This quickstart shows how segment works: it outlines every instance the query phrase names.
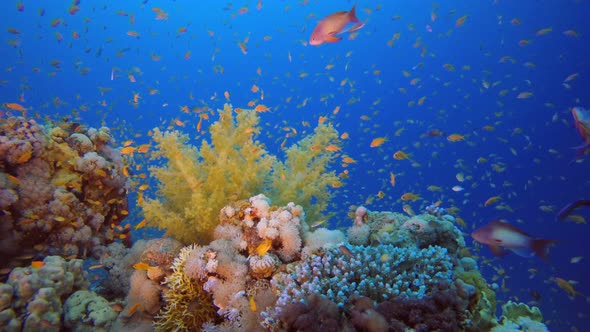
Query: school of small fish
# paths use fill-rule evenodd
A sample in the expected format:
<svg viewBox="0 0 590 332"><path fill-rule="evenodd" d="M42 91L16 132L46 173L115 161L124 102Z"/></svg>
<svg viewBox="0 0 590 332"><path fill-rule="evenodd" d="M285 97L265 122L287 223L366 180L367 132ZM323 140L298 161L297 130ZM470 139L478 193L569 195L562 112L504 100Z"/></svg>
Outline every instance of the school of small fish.
<svg viewBox="0 0 590 332"><path fill-rule="evenodd" d="M582 191L590 193L588 177L581 176L581 169L588 170L590 143L590 100L586 99L589 73L576 67L584 55L571 51L588 43L589 34L578 21L548 14L543 26L526 11L513 12L499 1L482 4L486 14L442 2L424 5L418 16L397 5L384 2L346 4L302 2L239 1L211 4L214 15L186 15L192 5L186 1L122 3L74 0L70 5L58 6L19 1L1 6L16 19L5 20L3 71L0 116L17 115L45 118L50 111L73 121L89 117L108 124L120 137L119 149L125 160L124 173L132 179L137 202L142 200L144 191L152 190L146 170L151 151L150 132L138 131L132 123L186 132L193 139L206 138L208 126L219 117L215 110L227 102L233 103L236 113L247 107L260 114L262 131L249 128L248 134L262 136L270 147L283 150L312 131L316 123L336 125L342 144L311 147L336 153L339 163L337 174L343 181L332 186L339 194L331 209L349 213L362 204L373 210L402 210L410 216L439 200L467 234L501 216L519 227L496 222L476 236L486 245L496 236L512 238L504 247L515 252L542 245L519 228L544 237L541 221L585 227L589 216L586 197L560 197L535 194L543 188L584 183ZM574 281L556 273L544 277L548 285L575 299L581 294L574 287L589 286L582 280ZM48 45L41 58L30 46L32 37ZM567 264L584 264L584 252L572 252ZM569 174L550 174L547 170L569 164L572 170ZM555 82L547 81L542 73L549 68L561 78ZM542 55L557 44L563 45L550 61ZM263 242L255 251L260 255L271 249L272 242ZM143 231L147 220L140 218L132 225L134 231ZM570 96L567 105L552 96L555 91ZM313 228L328 224L328 219L313 222ZM32 155L24 154L17 163L26 163ZM134 269L149 269L146 263L136 263ZM50 99L38 96L49 87ZM350 256L350 250L342 245L341 254ZM42 268L42 262L32 261L32 268ZM578 199L563 211L557 208ZM582 145L577 154L568 148ZM536 253L545 257L544 245ZM507 274L496 274L506 283ZM490 31L474 33L486 26ZM531 276L542 275L537 268ZM18 185L18 178L7 178Z"/></svg>

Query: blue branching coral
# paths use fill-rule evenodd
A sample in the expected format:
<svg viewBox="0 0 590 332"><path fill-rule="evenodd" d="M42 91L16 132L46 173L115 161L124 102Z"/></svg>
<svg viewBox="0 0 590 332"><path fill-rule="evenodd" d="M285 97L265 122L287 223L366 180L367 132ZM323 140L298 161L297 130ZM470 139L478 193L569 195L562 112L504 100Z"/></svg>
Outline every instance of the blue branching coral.
<svg viewBox="0 0 590 332"><path fill-rule="evenodd" d="M350 256L341 253L338 248L328 249L323 254L310 256L295 267L292 272L277 274L272 281L273 285L282 291L277 304L283 306L296 301L302 301L313 293L320 294L333 301L340 306L344 305L352 294L369 297L375 301L379 302L394 298L420 299L427 295L441 282L451 283L453 272L453 265L446 249L438 246L433 246L423 249L405 248L395 247L391 245L380 245L375 247L349 246Z"/></svg>

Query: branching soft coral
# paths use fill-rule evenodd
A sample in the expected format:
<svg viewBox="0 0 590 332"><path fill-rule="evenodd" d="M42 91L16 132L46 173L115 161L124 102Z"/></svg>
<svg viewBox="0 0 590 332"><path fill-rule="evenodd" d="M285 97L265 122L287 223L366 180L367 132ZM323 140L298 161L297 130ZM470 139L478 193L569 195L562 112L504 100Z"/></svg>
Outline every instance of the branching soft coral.
<svg viewBox="0 0 590 332"><path fill-rule="evenodd" d="M276 161L272 177L271 190L268 195L276 205L282 206L290 202L296 202L305 208L307 220L314 222L321 219L321 212L325 210L331 197L328 187L338 188L342 185L334 171L329 171L328 168L334 159L334 154L339 148L335 145L338 140L338 132L330 125L319 124L314 130L314 134L302 139L299 143L292 146L287 150L287 158L285 162Z"/></svg>
<svg viewBox="0 0 590 332"><path fill-rule="evenodd" d="M273 157L267 154L262 144L254 140L253 135L259 119L255 112L243 111L234 118L232 108L226 104L223 110L219 111L220 119L210 127L211 143L203 140L200 150L187 144L188 137L176 131L163 133L155 129L153 137L157 144L156 157L166 158L166 167L153 167L149 170L159 181L159 196L165 198L164 202L147 199L142 205L147 219L151 224L167 229L169 234L184 243L200 242L205 244L211 240L220 209L229 201L233 201L238 197L248 197L261 188L273 162Z"/></svg>
<svg viewBox="0 0 590 332"><path fill-rule="evenodd" d="M188 145L189 137L177 131L162 132L155 128L153 138L157 145L153 157L165 159L165 166L150 168L151 173L159 182L159 196L162 200L146 199L142 204L145 215L149 223L162 229L167 229L167 234L186 244L197 243L205 244L211 241L221 208L230 201L252 196L261 192L269 192L271 199L281 206L292 201L301 204L311 217L307 219L313 221L327 206L330 195L327 186L337 187L341 185L334 172L328 172L327 168L334 159L333 154L340 149L336 146L338 133L332 126L321 125L316 128L314 134L289 149L284 163L278 161L264 149L264 145L254 139L260 130L258 114L254 111L242 110L235 112L227 103L223 110L219 110L219 120L210 126L210 142L202 140L200 148Z"/></svg>

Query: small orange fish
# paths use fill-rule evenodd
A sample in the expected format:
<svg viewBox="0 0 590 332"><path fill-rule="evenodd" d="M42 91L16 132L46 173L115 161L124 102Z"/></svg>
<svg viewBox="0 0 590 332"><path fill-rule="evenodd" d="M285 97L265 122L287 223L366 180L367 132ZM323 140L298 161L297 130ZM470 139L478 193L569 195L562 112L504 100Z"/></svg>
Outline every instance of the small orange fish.
<svg viewBox="0 0 590 332"><path fill-rule="evenodd" d="M404 152L400 150L399 150L393 154L393 158L396 160L404 160L409 158L409 155Z"/></svg>
<svg viewBox="0 0 590 332"><path fill-rule="evenodd" d="M410 205L406 204L404 204L402 208L403 211L410 216L415 216L415 212L413 210Z"/></svg>
<svg viewBox="0 0 590 332"><path fill-rule="evenodd" d="M19 157L16 162L18 163L16 164L22 164L30 160L32 156L32 150L26 152L20 156Z"/></svg>
<svg viewBox="0 0 590 332"><path fill-rule="evenodd" d="M350 258L351 258L354 256L348 247L344 245L340 245L339 247L339 251L344 255Z"/></svg>
<svg viewBox="0 0 590 332"><path fill-rule="evenodd" d="M575 289L571 282L562 278L556 277L555 276L555 281L558 286L559 287L565 291L570 297L575 298L575 297L580 295L581 296L582 294L575 290Z"/></svg>
<svg viewBox="0 0 590 332"><path fill-rule="evenodd" d="M127 312L127 315L130 316L134 314L136 312L140 305L139 301L138 303L136 303L132 306L130 308Z"/></svg>
<svg viewBox="0 0 590 332"><path fill-rule="evenodd" d="M533 93L531 92L521 92L517 95L517 99L527 99L533 96Z"/></svg>
<svg viewBox="0 0 590 332"><path fill-rule="evenodd" d="M392 187L395 187L396 183L396 177L394 173L392 172L390 172L390 183Z"/></svg>
<svg viewBox="0 0 590 332"><path fill-rule="evenodd" d="M7 109L14 111L24 112L27 110L23 106L17 103L3 103L2 106Z"/></svg>
<svg viewBox="0 0 590 332"><path fill-rule="evenodd" d="M314 29L309 41L309 45L317 46L327 42L339 42L342 38L337 36L335 35L346 32L350 33L361 29L364 25L364 23L360 22L356 16L356 3L349 12L345 11L338 12L328 16L321 20ZM349 29L345 31L344 28L350 23L356 23Z"/></svg>
<svg viewBox="0 0 590 332"><path fill-rule="evenodd" d="M111 305L111 307L115 312L119 312L123 311L124 307L119 303L118 303Z"/></svg>
<svg viewBox="0 0 590 332"><path fill-rule="evenodd" d="M258 105L254 108L255 111L260 113L265 112L271 111L270 110L270 109L264 105L260 104Z"/></svg>
<svg viewBox="0 0 590 332"><path fill-rule="evenodd" d="M132 154L136 151L136 147L133 147L129 146L121 149L121 154L125 155L128 154Z"/></svg>
<svg viewBox="0 0 590 332"><path fill-rule="evenodd" d="M134 228L134 230L138 230L146 226L147 221L148 220L144 219L138 223Z"/></svg>
<svg viewBox="0 0 590 332"><path fill-rule="evenodd" d="M93 265L89 267L88 266L88 270L92 270L102 268L105 266L102 264L95 264L97 265Z"/></svg>
<svg viewBox="0 0 590 332"><path fill-rule="evenodd" d="M150 147L150 144L144 144L140 145L137 149L137 152L142 153L147 153Z"/></svg>
<svg viewBox="0 0 590 332"><path fill-rule="evenodd" d="M356 163L357 161L354 159L348 156L343 156L342 158L342 162L348 164Z"/></svg>
<svg viewBox="0 0 590 332"><path fill-rule="evenodd" d="M501 199L501 197L499 196L494 196L489 198L484 202L484 206L486 207L491 205L495 203Z"/></svg>
<svg viewBox="0 0 590 332"><path fill-rule="evenodd" d="M259 256L264 256L272 247L272 240L270 239L266 239L260 244L259 244L255 250L255 253Z"/></svg>
<svg viewBox="0 0 590 332"><path fill-rule="evenodd" d="M31 267L34 268L40 268L44 266L46 264L42 261L32 261L31 263Z"/></svg>
<svg viewBox="0 0 590 332"><path fill-rule="evenodd" d="M147 271L150 267L150 265L146 263L141 262L133 265L133 268L137 270L143 270Z"/></svg>
<svg viewBox="0 0 590 332"><path fill-rule="evenodd" d="M419 197L421 196L408 192L406 193L405 193L401 196L401 200L404 201L415 201L421 198Z"/></svg>
<svg viewBox="0 0 590 332"><path fill-rule="evenodd" d="M16 177L12 175L8 174L7 177L9 181L16 185L20 185L21 184L20 180Z"/></svg>
<svg viewBox="0 0 590 332"><path fill-rule="evenodd" d="M336 152L341 150L341 148L335 145L329 145L325 147L325 150L331 152Z"/></svg>
<svg viewBox="0 0 590 332"><path fill-rule="evenodd" d="M465 139L463 135L459 134L452 134L446 137L449 142L454 142L463 141Z"/></svg>
<svg viewBox="0 0 590 332"><path fill-rule="evenodd" d="M257 307L253 296L249 297L249 306L251 311L255 312L257 311Z"/></svg>
<svg viewBox="0 0 590 332"><path fill-rule="evenodd" d="M457 28L462 26L465 22L467 18L467 15L465 15L461 17L456 20L455 25Z"/></svg>
<svg viewBox="0 0 590 332"><path fill-rule="evenodd" d="M387 138L385 137L379 137L375 138L371 141L370 146L371 148L378 147L385 143L387 140Z"/></svg>

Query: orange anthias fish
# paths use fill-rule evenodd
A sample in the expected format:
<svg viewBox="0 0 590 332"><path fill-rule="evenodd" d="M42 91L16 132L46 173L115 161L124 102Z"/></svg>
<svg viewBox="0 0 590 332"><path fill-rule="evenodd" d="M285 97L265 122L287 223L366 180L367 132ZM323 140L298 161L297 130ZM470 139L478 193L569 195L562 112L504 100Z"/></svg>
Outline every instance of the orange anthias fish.
<svg viewBox="0 0 590 332"><path fill-rule="evenodd" d="M571 111L575 122L575 126L578 132L583 139L584 140L584 144L578 148L578 152L577 154L578 158L585 154L590 148L590 110L587 110L581 107L573 107Z"/></svg>
<svg viewBox="0 0 590 332"><path fill-rule="evenodd" d="M554 244L556 240L536 239L515 226L505 223L497 221L492 222L474 231L471 235L474 240L478 242L489 246L493 253L498 256L502 256L505 252L501 247L510 250L523 257L530 257L531 250L543 259L546 259L546 250L548 246Z"/></svg>
<svg viewBox="0 0 590 332"><path fill-rule="evenodd" d="M335 35L347 32L349 33L361 29L364 25L364 23L359 21L355 13L356 3L350 11L345 11L337 12L326 17L319 22L313 31L309 41L309 44L313 46L317 46L327 42L339 42L342 38ZM356 23L349 29L345 31L345 27L350 23Z"/></svg>

